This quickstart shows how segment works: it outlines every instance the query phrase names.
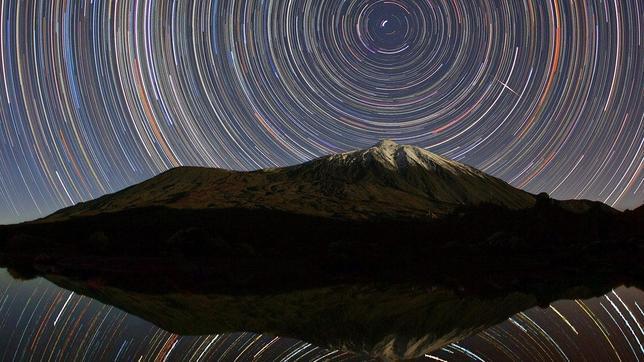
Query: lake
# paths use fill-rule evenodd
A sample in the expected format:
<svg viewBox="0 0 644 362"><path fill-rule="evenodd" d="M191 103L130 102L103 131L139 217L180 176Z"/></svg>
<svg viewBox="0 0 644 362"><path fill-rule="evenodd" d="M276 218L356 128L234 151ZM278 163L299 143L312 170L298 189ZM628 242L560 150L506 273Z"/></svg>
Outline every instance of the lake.
<svg viewBox="0 0 644 362"><path fill-rule="evenodd" d="M4 269L0 269L0 360L52 360L177 361L181 360L200 361L212 360L307 361L323 360L342 361L364 360L369 358L362 355L319 347L313 344L298 340L251 333L231 333L196 336L184 336L167 332L142 318L77 293L66 290L41 277L25 281L16 280ZM564 300L555 302L546 308L534 307L515 314L499 324L459 341L447 344L419 359L442 361L539 360L583 360L622 361L641 360L644 356L644 334L642 329L644 294L640 289L621 287L601 297L584 300ZM191 295L189 306L182 305L188 297L165 299L159 313L190 313L199 299ZM472 304L463 305L464 301L437 304L433 298L429 303L443 308L444 314L423 313L439 319L455 310L465 313ZM468 334L462 327L457 333L443 333L431 343L439 346L441 338L446 340ZM134 305L137 296L130 293L119 297L119 305ZM508 298L494 300L502 310ZM210 303L199 307L208 311ZM210 313L217 314L217 308L211 308ZM145 305L159 307L162 303L150 304ZM513 303L523 302L515 297ZM448 318L443 324L450 323Z"/></svg>

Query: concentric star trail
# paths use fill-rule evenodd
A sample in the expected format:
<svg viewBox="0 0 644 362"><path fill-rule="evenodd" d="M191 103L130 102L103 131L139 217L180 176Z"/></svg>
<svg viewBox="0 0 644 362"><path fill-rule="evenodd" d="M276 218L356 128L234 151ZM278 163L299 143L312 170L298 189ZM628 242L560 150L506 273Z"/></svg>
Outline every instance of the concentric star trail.
<svg viewBox="0 0 644 362"><path fill-rule="evenodd" d="M643 6L640 0L526 0L522 1L406 0L208 0L180 1L156 0L1 0L0 9L0 224L23 220L133 184L174 166L190 164L245 169L294 164L333 152L370 146L383 137L416 145L472 165L532 192L550 191L555 198L594 198L620 208L633 208L644 202L644 95Z"/></svg>

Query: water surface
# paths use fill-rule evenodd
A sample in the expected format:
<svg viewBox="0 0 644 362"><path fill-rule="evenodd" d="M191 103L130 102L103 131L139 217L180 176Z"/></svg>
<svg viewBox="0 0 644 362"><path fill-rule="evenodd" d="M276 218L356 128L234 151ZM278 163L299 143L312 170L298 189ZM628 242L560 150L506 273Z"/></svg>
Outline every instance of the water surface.
<svg viewBox="0 0 644 362"><path fill-rule="evenodd" d="M362 360L366 357L340 351L322 348L303 341L251 333L232 333L201 336L182 336L170 333L136 316L82 295L63 289L42 278L20 281L13 279L5 269L0 269L0 360L177 360L258 360L262 361L285 360ZM587 300L566 300L555 302L545 309L536 307L517 314L498 325L458 342L450 344L427 355L427 359L452 361L467 360L485 361L492 360L620 360L624 361L644 359L644 334L642 330L644 293L638 289L621 287L601 297Z"/></svg>

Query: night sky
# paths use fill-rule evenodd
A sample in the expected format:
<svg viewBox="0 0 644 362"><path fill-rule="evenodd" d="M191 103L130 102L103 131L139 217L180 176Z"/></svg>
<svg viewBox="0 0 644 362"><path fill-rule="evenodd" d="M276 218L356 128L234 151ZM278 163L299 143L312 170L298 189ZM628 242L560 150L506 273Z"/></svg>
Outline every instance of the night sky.
<svg viewBox="0 0 644 362"><path fill-rule="evenodd" d="M326 154L369 146L384 138L419 146L472 165L531 192L549 191L556 198L596 198L620 209L636 207L643 202L644 122L644 4L639 0L466 0L212 0L176 1L154 0L1 0L0 15L0 224L38 217L58 208L112 192L178 165L203 165L242 170L294 164Z"/></svg>

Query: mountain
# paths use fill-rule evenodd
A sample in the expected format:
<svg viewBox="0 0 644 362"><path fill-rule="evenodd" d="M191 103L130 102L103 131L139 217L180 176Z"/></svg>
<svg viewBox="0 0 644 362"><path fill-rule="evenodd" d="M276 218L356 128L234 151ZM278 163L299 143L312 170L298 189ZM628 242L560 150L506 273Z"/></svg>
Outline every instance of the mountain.
<svg viewBox="0 0 644 362"><path fill-rule="evenodd" d="M42 276L60 285L127 310L176 333L207 334L244 330L277 334L391 359L419 357L454 340L461 339L535 304L543 305L563 296L578 297L577 288L602 292L624 284L639 286L644 278L644 209L622 213L596 201L551 199L547 194L532 195L473 168L417 148L384 141L369 149L323 157L300 165L248 172L190 167L177 168L119 192L67 208L38 221L0 227L0 262L19 278Z"/></svg>
<svg viewBox="0 0 644 362"><path fill-rule="evenodd" d="M418 218L447 214L462 206L488 203L515 209L531 207L535 202L534 196L469 166L447 159L417 147L402 145L386 140L369 149L327 156L296 166L247 172L239 172L217 169L190 167L179 167L125 190L59 211L45 220L55 221L129 209L159 206L181 209L222 209L233 208L274 210L305 215L354 219L393 217Z"/></svg>

